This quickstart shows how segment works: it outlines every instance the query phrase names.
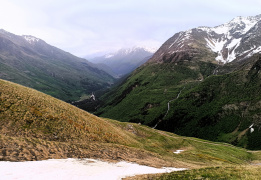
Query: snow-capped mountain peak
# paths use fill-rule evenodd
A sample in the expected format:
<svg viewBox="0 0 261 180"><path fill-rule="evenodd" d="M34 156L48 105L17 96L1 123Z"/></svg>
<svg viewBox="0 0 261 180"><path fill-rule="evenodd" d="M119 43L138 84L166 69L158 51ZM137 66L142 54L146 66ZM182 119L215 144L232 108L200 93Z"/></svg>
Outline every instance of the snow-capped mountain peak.
<svg viewBox="0 0 261 180"><path fill-rule="evenodd" d="M249 36L249 31L261 20L261 16L246 17L242 17L240 16L233 19L229 22L219 26L212 28L208 28L211 30L207 32L213 32L222 36L218 38L217 39L217 35L215 38L215 35L205 38L208 47L214 52L218 53L218 56L216 58L217 61L225 63L230 62L236 59L237 57L242 56L248 51L250 51L256 49L256 47L250 47L248 46L246 50L248 50L242 52L238 51L238 47L242 46L244 44L243 39L247 33ZM261 44L258 45L261 46Z"/></svg>
<svg viewBox="0 0 261 180"><path fill-rule="evenodd" d="M150 49L142 47L136 46L135 47L129 48L125 48L121 49L116 52L112 53L109 53L103 56L97 57L90 60L92 62L98 64L103 64L110 68L113 72L119 76L125 75L125 74L129 73L139 66L147 61L153 54L151 51L155 52L155 49Z"/></svg>
<svg viewBox="0 0 261 180"><path fill-rule="evenodd" d="M104 58L108 59L109 58L113 58L115 56L127 56L125 55L133 54L141 52L154 53L156 52L157 48L151 47L145 47L135 46L131 48L123 48L113 53L109 53L104 56Z"/></svg>
<svg viewBox="0 0 261 180"><path fill-rule="evenodd" d="M195 57L195 54L199 54L200 49L205 48L216 54L215 60L221 63L227 63L236 60L241 60L246 58L256 53L261 53L261 15L256 16L242 17L241 16L237 17L226 23L215 27L200 27L177 33L167 41L163 45L155 54L151 61L163 62L163 57L166 61L166 59L175 57L180 59L180 54L189 54L188 56L191 58Z"/></svg>
<svg viewBox="0 0 261 180"><path fill-rule="evenodd" d="M241 35L247 33L259 20L260 22L261 17L257 16L251 17L243 17L239 16L233 19L229 22L219 26L212 28L211 29L218 34L236 33L241 34Z"/></svg>

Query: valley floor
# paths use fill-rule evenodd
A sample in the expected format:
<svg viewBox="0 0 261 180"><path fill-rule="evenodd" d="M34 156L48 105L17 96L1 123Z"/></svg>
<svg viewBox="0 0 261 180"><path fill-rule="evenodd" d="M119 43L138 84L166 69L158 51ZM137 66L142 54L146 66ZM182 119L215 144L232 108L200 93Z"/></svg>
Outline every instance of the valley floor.
<svg viewBox="0 0 261 180"><path fill-rule="evenodd" d="M0 164L1 170L0 168L1 180L8 180L13 179L22 180L35 179L42 180L51 179L60 180L60 179L64 180L75 179L82 180L80 179L89 180L99 180L103 179L110 180L117 180L129 176L144 174L165 173L175 171L186 170L183 168L160 168L162 169L147 166L143 166L135 163L129 163L124 161L116 163L110 163L103 161L91 159L74 159L52 159L40 161L11 162L5 161L1 161Z"/></svg>

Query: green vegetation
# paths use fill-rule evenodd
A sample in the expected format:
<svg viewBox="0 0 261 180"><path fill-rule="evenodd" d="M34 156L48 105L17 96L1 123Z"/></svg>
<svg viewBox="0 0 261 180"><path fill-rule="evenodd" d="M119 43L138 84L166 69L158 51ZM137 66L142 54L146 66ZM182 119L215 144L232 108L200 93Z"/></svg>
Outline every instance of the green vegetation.
<svg viewBox="0 0 261 180"><path fill-rule="evenodd" d="M101 89L105 89L114 81L113 78L101 71L94 68L88 67L90 65L83 66L80 70L77 66L77 60L74 65L70 65L65 62L58 64L53 63L48 60L41 60L37 62L33 62L29 64L24 63L20 68L14 67L1 63L2 60L0 58L0 73L5 75L0 77L38 90L57 98L61 99L65 101L74 100L79 100L81 95L85 93L90 93ZM45 66L47 68L42 68L41 66ZM21 64L18 61L17 64Z"/></svg>
<svg viewBox="0 0 261 180"><path fill-rule="evenodd" d="M196 163L197 166L205 165L218 164L224 164L228 163L235 164L241 164L242 162L246 162L250 161L255 158L252 154L244 152L244 149L239 148L227 145L222 143L218 144L213 143L209 141L204 141L200 139L178 136L174 134L162 131L154 130L148 127L136 124L122 123L123 122L112 121L116 126L122 129L126 130L131 133L132 139L133 137L138 144L131 144L132 147L144 149L148 151L156 153L170 160L174 157L176 165L181 166L181 164ZM172 152L178 149L186 150L185 151L177 155Z"/></svg>
<svg viewBox="0 0 261 180"><path fill-rule="evenodd" d="M23 38L10 33L7 34L1 34L1 38L3 39L1 51L0 64L0 78L14 82L25 86L30 87L65 101L72 101L79 100L83 94L89 94L95 91L107 89L110 85L114 83L114 78L103 71L98 69L92 64L85 60L63 51L48 44L41 40L34 44L30 44Z"/></svg>
<svg viewBox="0 0 261 180"><path fill-rule="evenodd" d="M34 90L6 81L0 80L0 160L7 160L15 161L28 160L37 160L51 158L63 158L72 157L85 158L89 157L94 158L100 158L108 160L125 160L158 167L167 166L195 168L217 165L230 165L247 164L253 160L258 160L258 156L252 154L243 149L227 145L222 143L216 144L209 141L204 141L199 139L179 136L174 134L149 128L149 127L137 124L116 121L97 117L64 102ZM185 151L180 154L173 154L178 149L182 149Z"/></svg>
<svg viewBox="0 0 261 180"><path fill-rule="evenodd" d="M52 98L49 96L34 90L22 87L16 84L9 83L4 81L0 81L0 106L1 132L10 136L23 135L30 137L42 138L48 140L56 140L64 142L70 141L79 142L88 140L89 141L115 142L119 141L120 136L119 133L112 131L114 130L110 125L106 126L100 125L103 121L97 117L80 110L77 108L57 99Z"/></svg>
<svg viewBox="0 0 261 180"><path fill-rule="evenodd" d="M208 78L189 92L184 92L179 99L171 103L171 111L163 122L159 126L159 128L182 135L191 136L207 139L214 141L222 141L243 147L253 149L261 149L261 142L260 138L261 132L259 131L260 123L260 114L261 110L260 101L261 100L260 89L261 84L259 72L261 59L258 57L249 69L249 64L243 65L246 67L229 74L214 76ZM252 123L255 130L251 133L249 128Z"/></svg>
<svg viewBox="0 0 261 180"><path fill-rule="evenodd" d="M242 147L253 149L261 149L261 134L260 127L261 123L260 119L261 113L261 95L260 91L261 83L261 77L259 73L261 69L261 57L257 55L247 60L237 63L233 63L222 66L218 66L210 62L196 61L181 61L177 63L146 64L138 69L120 86L114 90L104 95L103 99L106 104L96 113L98 115L123 121L133 122L137 122L154 127L157 123L157 128L163 130L176 133L180 135L191 136L216 141L227 142ZM168 107L167 104L171 100L170 109L166 115ZM251 133L249 127L253 124L254 131ZM220 72L220 75L213 75L213 72ZM175 98L180 93L179 99Z"/></svg>
<svg viewBox="0 0 261 180"><path fill-rule="evenodd" d="M261 167L259 166L255 166L251 165L253 166L232 166L218 167L214 167L198 169L183 171L173 172L168 174L160 175L150 175L142 176L139 178L132 178L135 179L140 180L144 179L165 180L192 180L196 179L213 180L235 180L240 179L249 180L260 179L260 173Z"/></svg>
<svg viewBox="0 0 261 180"><path fill-rule="evenodd" d="M154 126L158 120L162 118L167 110L167 102L176 98L181 89L185 87L184 91L187 91L199 83L202 79L208 75L208 69L213 69L216 65L210 64L213 66L207 66L208 63L203 62L199 63L187 62L181 62L176 64L172 63L166 64L148 64L137 69L123 84L106 94L102 97L105 102L104 108L100 108L96 114L101 116L119 120L121 121L138 122L149 125ZM201 66L205 68L200 69Z"/></svg>

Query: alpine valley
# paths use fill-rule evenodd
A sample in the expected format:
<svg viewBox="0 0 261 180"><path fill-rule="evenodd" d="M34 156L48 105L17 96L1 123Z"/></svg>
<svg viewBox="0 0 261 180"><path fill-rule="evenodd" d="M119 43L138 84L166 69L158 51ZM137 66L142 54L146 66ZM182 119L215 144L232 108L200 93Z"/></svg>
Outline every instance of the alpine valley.
<svg viewBox="0 0 261 180"><path fill-rule="evenodd" d="M261 15L253 17L238 17L223 25L212 28L201 27L176 34L163 44L161 48L144 64L132 72L125 80L115 83L115 78L84 59L79 58L52 46L39 39L32 36L19 36L0 30L0 161L36 161L48 159L59 159L78 158L70 161L80 163L75 173L82 178L88 178L81 174L79 167L92 166L95 161L86 158L100 159L112 163L122 161L134 162L143 165L158 167L164 167L189 168L181 172L175 172L165 175L145 175L141 177L130 177L129 179L260 179L260 170L261 152L248 150L261 148L260 132L261 122L261 77L260 73L261 67ZM76 100L98 90L108 89L114 82L115 86L98 99L96 114L102 117L96 116L63 101ZM16 172L4 172L5 177L9 177ZM27 172L22 172L22 176L12 176L22 179ZM51 177L61 177L57 174L51 174ZM48 173L51 167L45 164ZM96 97L92 95L92 100L97 101ZM12 162L2 162L10 165ZM219 141L224 142L213 142L208 140Z"/></svg>
<svg viewBox="0 0 261 180"><path fill-rule="evenodd" d="M0 30L0 78L14 82L36 89L65 101L73 101L78 100L83 96L90 94L94 91L108 88L113 84L115 79L107 73L99 69L93 64L84 59L79 58L71 54L61 50L48 44L42 40L32 36L18 36L4 30Z"/></svg>
<svg viewBox="0 0 261 180"><path fill-rule="evenodd" d="M177 33L165 42L145 64L135 70L123 83L106 94L102 98L104 105L95 113L98 115L111 118L122 121L126 121L139 123L147 125L151 127L187 136L192 136L210 140L227 142L235 145L251 149L261 149L261 133L260 129L261 125L261 77L260 73L261 65L261 15L250 17L237 17L227 23L214 27L200 27Z"/></svg>

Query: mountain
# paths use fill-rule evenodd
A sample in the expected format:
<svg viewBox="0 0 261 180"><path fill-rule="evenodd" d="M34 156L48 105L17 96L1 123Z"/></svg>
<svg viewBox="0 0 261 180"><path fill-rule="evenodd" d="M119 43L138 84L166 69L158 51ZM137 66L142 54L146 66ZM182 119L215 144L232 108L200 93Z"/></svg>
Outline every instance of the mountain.
<svg viewBox="0 0 261 180"><path fill-rule="evenodd" d="M124 121L136 122L148 125L152 127L188 136L198 137L215 141L223 141L239 146L255 149L261 149L260 130L260 118L261 111L259 103L261 99L259 92L261 79L259 75L261 40L260 42L261 30L260 32L261 15L251 17L238 17L227 23L213 28L207 27L201 27L182 32L177 33L165 42L147 63L136 69L121 85L104 95L102 99L105 104L95 113L98 115Z"/></svg>
<svg viewBox="0 0 261 180"><path fill-rule="evenodd" d="M38 38L31 36L18 36L3 30L0 30L0 78L12 81L41 91L63 100L67 101L72 100L78 100L83 94L89 94L94 91L108 88L114 82L114 78L105 72L97 68L87 60L79 58L71 54L50 45Z"/></svg>
<svg viewBox="0 0 261 180"><path fill-rule="evenodd" d="M35 90L8 81L0 80L0 160L5 161L31 161L47 159L86 158L100 159L112 162L121 161L127 161L157 167L179 167L196 168L210 166L238 164L245 164L256 157L246 150L220 143L216 144L198 139L178 136L174 134L156 130L142 125L130 123L123 123L113 120L100 118L67 103ZM173 153L180 149L185 150L180 155Z"/></svg>
<svg viewBox="0 0 261 180"><path fill-rule="evenodd" d="M144 63L152 56L155 51L154 49L151 49L139 47L133 47L135 48L125 49L121 49L118 51L114 53L107 54L103 56L90 59L91 62L98 64L103 64L107 66L107 68L103 70L105 70L114 72L114 74L112 75L122 76L129 73Z"/></svg>
<svg viewBox="0 0 261 180"><path fill-rule="evenodd" d="M234 61L240 61L246 58L251 56L256 53L261 52L261 15L250 17L237 17L229 22L219 26L213 28L207 27L202 27L196 28L186 31L177 33L163 44L162 46L155 54L150 60L150 62L163 62L175 60L175 61L179 60L183 58L188 60L194 58L198 58L203 59L209 56L215 56L215 60L219 63L223 63L222 64ZM203 55L199 53L204 53Z"/></svg>

